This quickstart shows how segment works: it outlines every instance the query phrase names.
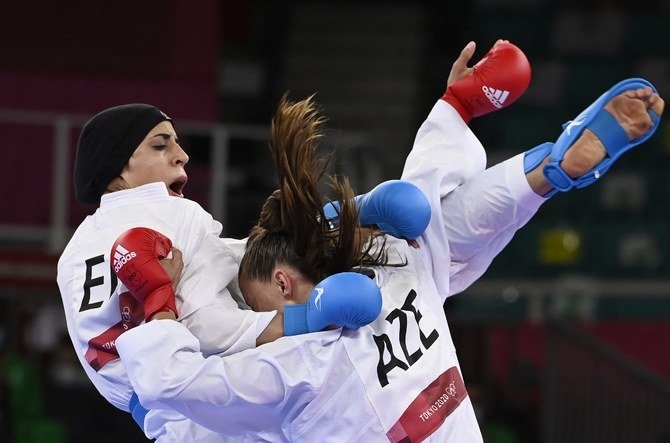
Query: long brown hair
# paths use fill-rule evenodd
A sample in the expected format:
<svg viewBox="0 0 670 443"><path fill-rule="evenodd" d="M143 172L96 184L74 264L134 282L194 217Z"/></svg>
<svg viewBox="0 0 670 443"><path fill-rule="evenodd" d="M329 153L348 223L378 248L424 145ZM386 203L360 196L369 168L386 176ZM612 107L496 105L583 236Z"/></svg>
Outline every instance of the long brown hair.
<svg viewBox="0 0 670 443"><path fill-rule="evenodd" d="M280 187L272 193L263 206L258 223L251 229L244 256L240 265L240 277L265 282L270 280L274 267L279 263L293 266L315 283L330 275L364 265L383 265L387 262L384 244L371 254L374 239L379 235L378 231L359 227L359 214L353 199L355 194L347 178L325 176L332 154L324 159L318 158L316 152L325 119L317 110L312 96L303 101L291 102L284 94L272 123L270 149ZM325 179L329 179L329 185L340 203L339 216L339 228L333 228L324 215L319 185Z"/></svg>

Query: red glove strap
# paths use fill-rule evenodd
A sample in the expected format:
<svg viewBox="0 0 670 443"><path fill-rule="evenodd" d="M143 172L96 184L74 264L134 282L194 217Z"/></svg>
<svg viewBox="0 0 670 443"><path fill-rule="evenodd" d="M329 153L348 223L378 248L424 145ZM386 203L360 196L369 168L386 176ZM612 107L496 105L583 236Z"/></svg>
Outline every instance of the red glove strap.
<svg viewBox="0 0 670 443"><path fill-rule="evenodd" d="M175 300L175 294L171 284L168 286L164 286L151 293L144 302L145 321L147 321L153 317L157 312L166 312L170 310L175 313L175 316L178 316Z"/></svg>

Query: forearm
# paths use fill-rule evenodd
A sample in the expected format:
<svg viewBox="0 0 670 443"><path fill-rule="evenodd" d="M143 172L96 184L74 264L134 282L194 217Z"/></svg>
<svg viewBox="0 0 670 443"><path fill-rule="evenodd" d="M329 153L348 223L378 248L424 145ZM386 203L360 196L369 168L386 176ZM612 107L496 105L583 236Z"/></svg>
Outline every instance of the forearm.
<svg viewBox="0 0 670 443"><path fill-rule="evenodd" d="M206 397L217 404L228 402L226 384L221 384L214 387L212 378L203 376L207 370L205 357L200 353L198 340L190 334L179 323L171 321L159 321L155 318L150 322L128 331L117 340L117 347L131 383L143 406L149 409L169 409L187 412L188 417L197 421L201 415L198 396ZM216 423L202 424L215 430ZM214 362L219 358L213 357Z"/></svg>
<svg viewBox="0 0 670 443"><path fill-rule="evenodd" d="M432 215L421 242L427 264L431 270L437 289L443 299L447 297L451 286L449 273L444 271L449 270L451 260L449 246L450 240L445 231L445 220L442 209L442 203L445 197L465 182L485 169L486 161L486 154L481 144L457 112L443 100L438 101L419 130L413 148L407 159L402 177L420 188L430 203ZM448 218L455 214L446 214Z"/></svg>
<svg viewBox="0 0 670 443"><path fill-rule="evenodd" d="M130 379L142 405L150 409L173 409L208 428L226 435L236 436L245 435L265 429L270 430L277 425L286 408L298 407L294 401L284 401L289 398L302 401L311 396L315 386L304 381L315 379L305 364L301 364L299 352L288 352L295 346L291 341L265 352L241 353L226 357L211 356L206 359L200 351L198 340L182 325L173 321L153 321L128 331L117 340L117 347ZM258 423L258 429L249 428L249 409L254 407L254 422ZM249 377L249 371L253 366L254 377ZM263 380L262 388L258 386L258 380Z"/></svg>
<svg viewBox="0 0 670 443"><path fill-rule="evenodd" d="M430 200L443 197L460 185L483 170L486 165L486 153L483 147L475 135L451 106L442 100L438 100L426 120L419 129L412 149L407 158L401 178L418 186Z"/></svg>
<svg viewBox="0 0 670 443"><path fill-rule="evenodd" d="M261 334L257 337L256 342L256 346L272 342L279 338L284 336L284 318L283 313L277 312L276 314L268 324Z"/></svg>
<svg viewBox="0 0 670 443"><path fill-rule="evenodd" d="M168 312L158 312L149 319L148 321L157 320L161 320L165 319L170 320L176 320L176 316L174 312L170 311Z"/></svg>
<svg viewBox="0 0 670 443"><path fill-rule="evenodd" d="M226 302L203 306L192 314L180 320L199 341L201 351L206 355L218 354L227 355L256 347L258 339L275 317L275 312L256 312L239 308L230 299Z"/></svg>

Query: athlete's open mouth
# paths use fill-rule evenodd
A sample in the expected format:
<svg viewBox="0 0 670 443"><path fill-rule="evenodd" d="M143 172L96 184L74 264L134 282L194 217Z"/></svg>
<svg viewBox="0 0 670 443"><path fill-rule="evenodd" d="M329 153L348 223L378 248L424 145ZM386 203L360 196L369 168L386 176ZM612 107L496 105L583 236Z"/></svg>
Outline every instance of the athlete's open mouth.
<svg viewBox="0 0 670 443"><path fill-rule="evenodd" d="M182 192L187 182L187 178L186 177L182 177L172 182L168 187L169 193L174 196L183 197L183 193Z"/></svg>

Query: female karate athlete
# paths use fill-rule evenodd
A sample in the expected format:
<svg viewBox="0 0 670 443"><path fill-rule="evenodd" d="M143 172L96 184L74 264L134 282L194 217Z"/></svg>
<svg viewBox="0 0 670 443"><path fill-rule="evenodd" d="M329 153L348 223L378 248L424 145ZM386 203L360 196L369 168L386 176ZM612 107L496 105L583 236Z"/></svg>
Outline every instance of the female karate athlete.
<svg viewBox="0 0 670 443"><path fill-rule="evenodd" d="M160 312L149 322L125 333L115 343L143 407L174 409L203 426L235 439L274 441L435 441L474 442L483 440L465 386L442 307L446 298L467 288L546 200L557 192L594 183L625 151L643 142L656 130L664 104L651 85L640 79L629 79L614 86L569 124L555 143L544 144L485 170L485 151L467 125L469 118L495 110L517 97L527 84L529 72L525 70L503 77L491 59L509 57L502 64L518 63L520 55L505 41L495 46L480 70L465 68L474 48L468 45L453 67L447 91L420 128L401 177L417 186L429 200L432 213L427 229L417 240L418 248L390 237L351 235L347 245L333 244L332 227L322 221L327 214L335 214L332 222L353 233L346 198L322 212L317 183L322 171L315 163L315 141L321 121L310 99L293 104L282 100L274 122L272 153L281 187L265 203L258 225L252 230L240 268L239 283L248 304L256 310L319 310L322 287L315 283L326 274L354 268L373 276L383 295L381 314L372 323L357 330L340 329L284 338L258 348L226 357L202 355L197 339L168 312ZM324 260L330 247L351 250L351 257L335 265ZM366 257L381 258L384 266L359 267ZM345 181L336 186L344 197L352 195Z"/></svg>

